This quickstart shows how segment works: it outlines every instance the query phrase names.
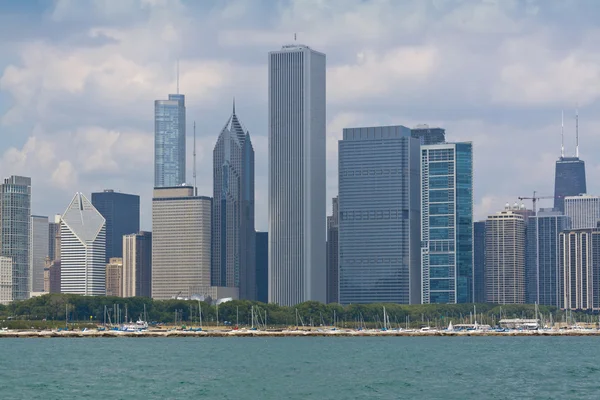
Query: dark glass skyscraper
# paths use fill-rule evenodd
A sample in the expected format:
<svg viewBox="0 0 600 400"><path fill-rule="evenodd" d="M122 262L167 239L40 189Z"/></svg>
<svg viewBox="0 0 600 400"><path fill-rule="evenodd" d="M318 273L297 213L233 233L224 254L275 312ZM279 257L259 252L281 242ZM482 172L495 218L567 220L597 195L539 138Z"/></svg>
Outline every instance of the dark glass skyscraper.
<svg viewBox="0 0 600 400"><path fill-rule="evenodd" d="M256 289L257 293L256 300L264 303L268 303L268 232L256 232Z"/></svg>
<svg viewBox="0 0 600 400"><path fill-rule="evenodd" d="M575 196L587 193L586 184L585 162L577 157L561 157L556 162L555 177L554 208L564 213L564 199L568 196Z"/></svg>
<svg viewBox="0 0 600 400"><path fill-rule="evenodd" d="M254 151L249 132L243 128L235 112L235 103L232 114L219 135L213 153L212 257L211 278L213 286L238 287L240 299L254 300L256 296L255 256L254 193Z"/></svg>
<svg viewBox="0 0 600 400"><path fill-rule="evenodd" d="M473 257L474 265L473 271L474 279L474 303L486 303L485 288L485 243L486 221L476 221L473 225L473 230L474 242L473 249L474 259Z"/></svg>
<svg viewBox="0 0 600 400"><path fill-rule="evenodd" d="M140 198L136 195L115 192L112 190L108 189L101 192L92 193L92 204L106 220L106 261L113 257L123 257L123 236L125 235L139 232L140 228Z"/></svg>

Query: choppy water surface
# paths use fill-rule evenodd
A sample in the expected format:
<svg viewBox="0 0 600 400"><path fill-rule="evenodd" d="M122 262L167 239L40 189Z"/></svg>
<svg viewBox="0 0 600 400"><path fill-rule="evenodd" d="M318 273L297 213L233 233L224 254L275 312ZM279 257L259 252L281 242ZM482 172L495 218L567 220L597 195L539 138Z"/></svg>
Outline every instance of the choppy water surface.
<svg viewBox="0 0 600 400"><path fill-rule="evenodd" d="M58 339L0 339L0 398L5 399L181 399L185 398L210 399L513 399L587 399L600 397L600 337L456 337L294 338L134 338Z"/></svg>

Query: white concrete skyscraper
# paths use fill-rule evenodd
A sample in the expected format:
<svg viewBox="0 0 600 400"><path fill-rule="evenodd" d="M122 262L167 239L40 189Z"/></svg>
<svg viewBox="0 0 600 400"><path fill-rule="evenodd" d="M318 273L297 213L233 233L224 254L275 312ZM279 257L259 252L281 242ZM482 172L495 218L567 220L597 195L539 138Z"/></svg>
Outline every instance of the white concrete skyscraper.
<svg viewBox="0 0 600 400"><path fill-rule="evenodd" d="M105 219L94 207L90 201L81 193L77 193L62 217L60 228L60 249L61 269L61 293L67 293L85 295L105 295L105 272L106 268L105 257L106 248L105 235Z"/></svg>
<svg viewBox="0 0 600 400"><path fill-rule="evenodd" d="M326 122L326 58L324 54L313 50L305 45L285 45L281 50L269 52L269 302L289 306L310 300L326 302L326 240L325 236L326 206L326 154L325 132Z"/></svg>

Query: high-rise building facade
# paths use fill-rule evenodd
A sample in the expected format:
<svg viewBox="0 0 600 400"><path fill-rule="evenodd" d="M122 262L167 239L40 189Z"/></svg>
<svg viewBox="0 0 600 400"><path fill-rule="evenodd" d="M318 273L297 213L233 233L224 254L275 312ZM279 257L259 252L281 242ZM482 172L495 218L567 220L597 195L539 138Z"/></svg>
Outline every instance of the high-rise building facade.
<svg viewBox="0 0 600 400"><path fill-rule="evenodd" d="M19 176L10 176L0 186L0 256L10 257L12 261L13 273L12 272L13 285L12 292L13 300L23 300L29 298L30 288L30 251L31 229L31 178Z"/></svg>
<svg viewBox="0 0 600 400"><path fill-rule="evenodd" d="M114 190L108 189L101 192L92 193L92 204L102 215L106 221L106 259L107 263L111 258L118 258L123 256L123 247L122 237L125 235L135 233L140 230L140 197L136 195L114 192Z"/></svg>
<svg viewBox="0 0 600 400"><path fill-rule="evenodd" d="M594 196L584 194L576 196L568 196L564 198L564 214L570 218L570 229L587 229L596 228L598 223L600 220L600 196Z"/></svg>
<svg viewBox="0 0 600 400"><path fill-rule="evenodd" d="M485 271L486 289L486 299L487 303L511 304L520 304L525 303L525 221L522 215L518 214L508 205L505 210L489 216L486 221Z"/></svg>
<svg viewBox="0 0 600 400"><path fill-rule="evenodd" d="M268 232L256 232L256 250L255 254L256 258L256 278L257 296L256 300L264 303L268 303L268 287L269 283L268 268Z"/></svg>
<svg viewBox="0 0 600 400"><path fill-rule="evenodd" d="M473 290L473 156L471 143L448 143L421 146L421 275L422 279L421 298L422 303L470 303L474 301Z"/></svg>
<svg viewBox="0 0 600 400"><path fill-rule="evenodd" d="M155 150L154 154L155 182L155 187L172 187L184 184L186 177L186 119L185 96L181 94L169 94L168 100L155 100Z"/></svg>
<svg viewBox="0 0 600 400"><path fill-rule="evenodd" d="M61 293L67 293L91 296L105 295L105 272L106 268L105 255L106 248L105 235L105 220L88 199L81 193L76 193L61 219L61 232L60 236L61 246L60 260L61 276Z"/></svg>
<svg viewBox="0 0 600 400"><path fill-rule="evenodd" d="M115 257L109 260L109 263L106 264L106 273L105 277L106 285L106 296L123 297L123 259Z"/></svg>
<svg viewBox="0 0 600 400"><path fill-rule="evenodd" d="M212 201L210 197L195 196L193 186L180 186L171 188L155 188L152 203L152 297L156 299L168 299L180 295L190 297L195 294L198 288L207 287L211 285L211 219Z"/></svg>
<svg viewBox="0 0 600 400"><path fill-rule="evenodd" d="M420 140L421 145L429 145L440 144L445 143L445 129L442 128L430 127L426 124L421 125L417 125L415 128L411 129L411 136Z"/></svg>
<svg viewBox="0 0 600 400"><path fill-rule="evenodd" d="M403 126L376 127L343 129L343 139L339 143L339 300L340 304L384 302L388 303L417 304L421 302L420 255L420 145L418 139L412 138L410 129Z"/></svg>
<svg viewBox="0 0 600 400"><path fill-rule="evenodd" d="M538 304L558 307L559 255L559 233L569 228L569 217L554 209L540 209L536 216L528 216L526 233L527 237L526 246L526 302L530 304Z"/></svg>
<svg viewBox="0 0 600 400"><path fill-rule="evenodd" d="M60 223L61 215L55 215L53 221L49 221L48 228L49 231L48 236L48 257L49 261L53 261L60 258Z"/></svg>
<svg viewBox="0 0 600 400"><path fill-rule="evenodd" d="M326 56L303 45L290 45L269 53L269 248L269 302L290 306L309 300L326 302L326 243L324 222L326 217L326 145L325 141L326 111Z"/></svg>
<svg viewBox="0 0 600 400"><path fill-rule="evenodd" d="M0 303L5 305L10 303L13 299L13 267L12 258L3 256L0 256Z"/></svg>
<svg viewBox="0 0 600 400"><path fill-rule="evenodd" d="M30 292L44 292L44 270L46 266L46 260L49 255L50 240L49 239L49 222L47 216L31 216L31 228L30 251L30 265L29 269L30 283Z"/></svg>
<svg viewBox="0 0 600 400"><path fill-rule="evenodd" d="M332 198L332 215L327 217L327 245L326 249L327 253L327 303L339 303L339 265L338 261L339 251L339 220L338 215L339 211L338 204L338 197Z"/></svg>
<svg viewBox="0 0 600 400"><path fill-rule="evenodd" d="M600 231L596 229L565 230L559 234L559 305L560 309L583 310L600 310Z"/></svg>
<svg viewBox="0 0 600 400"><path fill-rule="evenodd" d="M564 213L565 209L564 203L567 196L577 196L581 194L587 193L586 183L585 162L577 157L567 157L561 156L556 162L555 175L554 208Z"/></svg>
<svg viewBox="0 0 600 400"><path fill-rule="evenodd" d="M123 297L151 297L152 269L152 232L142 231L136 234L132 234L123 236Z"/></svg>
<svg viewBox="0 0 600 400"><path fill-rule="evenodd" d="M474 303L486 303L485 288L485 227L486 221L476 221L473 225L473 234L474 238L473 247L473 271L474 293Z"/></svg>
<svg viewBox="0 0 600 400"><path fill-rule="evenodd" d="M212 271L211 278L213 286L230 287L238 287L240 299L256 300L256 292L254 206L254 152L249 132L243 128L235 112L235 103L233 112L220 134L213 151L213 174L212 247Z"/></svg>

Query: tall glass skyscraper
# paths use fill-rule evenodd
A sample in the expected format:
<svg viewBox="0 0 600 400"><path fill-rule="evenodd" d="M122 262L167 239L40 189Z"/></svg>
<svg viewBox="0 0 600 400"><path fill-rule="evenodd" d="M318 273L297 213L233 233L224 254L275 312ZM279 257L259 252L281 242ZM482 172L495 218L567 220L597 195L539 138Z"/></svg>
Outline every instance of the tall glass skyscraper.
<svg viewBox="0 0 600 400"><path fill-rule="evenodd" d="M243 128L235 112L235 103L232 114L218 137L213 153L212 254L211 280L213 286L238 287L240 299L256 300L255 234L254 215L254 151L249 132Z"/></svg>
<svg viewBox="0 0 600 400"><path fill-rule="evenodd" d="M556 162L555 177L554 208L564 213L565 210L564 205L565 197L570 196L576 196L587 193L586 184L585 162L577 157L563 157L565 156L559 158Z"/></svg>
<svg viewBox="0 0 600 400"><path fill-rule="evenodd" d="M155 171L155 187L173 187L185 183L186 155L186 119L185 96L181 94L169 94L168 100L155 100L155 159L154 163Z"/></svg>
<svg viewBox="0 0 600 400"><path fill-rule="evenodd" d="M485 229L486 221L476 221L473 225L473 234L474 238L473 251L474 256L473 259L474 266L473 267L474 295L474 303L486 303L485 288Z"/></svg>
<svg viewBox="0 0 600 400"><path fill-rule="evenodd" d="M269 279L268 274L268 232L256 232L256 252L255 256L256 264L256 270L257 296L256 300L264 303L268 303L268 283Z"/></svg>
<svg viewBox="0 0 600 400"><path fill-rule="evenodd" d="M140 228L140 196L116 192L110 189L100 192L92 193L92 204L106 220L106 262L115 257L123 258L123 236L130 234L137 233Z"/></svg>
<svg viewBox="0 0 600 400"><path fill-rule="evenodd" d="M31 229L31 181L30 177L10 176L0 187L0 255L12 258L12 274L13 286L12 290L13 300L23 300L29 298L30 282L30 251Z"/></svg>
<svg viewBox="0 0 600 400"><path fill-rule="evenodd" d="M343 140L339 141L339 231L338 235L339 257L339 300L340 304L384 302L388 303L417 304L421 302L420 261L420 215L419 140L411 137L411 130L403 126L388 126L384 127L352 128L343 130Z"/></svg>
<svg viewBox="0 0 600 400"><path fill-rule="evenodd" d="M473 294L473 166L472 143L451 143L421 146L421 255L422 303L469 303L474 301Z"/></svg>
<svg viewBox="0 0 600 400"><path fill-rule="evenodd" d="M309 300L326 302L326 240L325 235L326 201L326 144L325 140L326 114L326 56L303 45L290 45L269 53L269 296L269 302L290 306Z"/></svg>
<svg viewBox="0 0 600 400"><path fill-rule="evenodd" d="M558 282L559 276L558 272L559 264L559 233L569 228L569 218L560 212L553 209L540 209L536 216L528 216L526 232L527 236L526 283L526 302L530 304L537 304L559 307L558 295L559 291Z"/></svg>

